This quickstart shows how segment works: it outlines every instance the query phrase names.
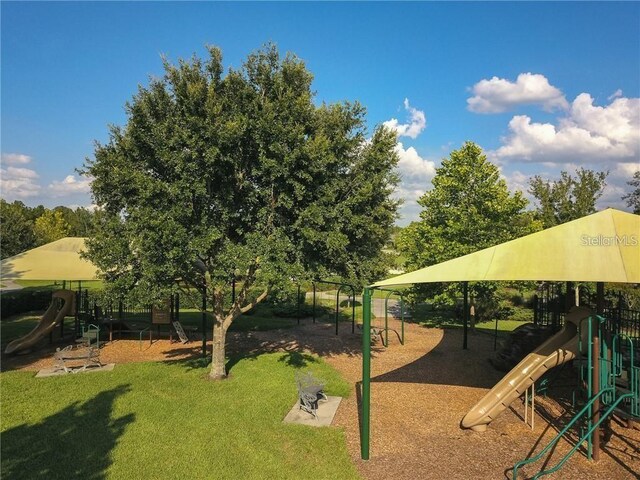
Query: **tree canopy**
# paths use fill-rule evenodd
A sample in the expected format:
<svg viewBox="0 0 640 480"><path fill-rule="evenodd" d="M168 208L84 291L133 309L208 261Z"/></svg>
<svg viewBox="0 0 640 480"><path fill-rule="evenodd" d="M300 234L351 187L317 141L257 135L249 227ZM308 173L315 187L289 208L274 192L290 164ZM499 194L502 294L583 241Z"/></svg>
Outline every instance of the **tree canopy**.
<svg viewBox="0 0 640 480"><path fill-rule="evenodd" d="M497 167L487 160L480 147L472 142L466 142L460 149L452 151L448 158L443 159L432 182L434 186L417 201L422 208L419 221L412 223L402 231L396 242L399 249L407 258L407 267L412 270L421 268L474 252L533 232L540 228L540 224L534 221L530 212L524 211L528 203L520 191L511 194ZM414 288L419 295L434 294L444 291L441 285L425 285ZM472 287L472 293L490 298L495 286L478 284ZM456 295L458 290L456 285L448 287L448 295Z"/></svg>
<svg viewBox="0 0 640 480"><path fill-rule="evenodd" d="M538 175L530 179L530 187L529 192L534 196L538 203L537 210L537 218L542 221L545 228L564 223L571 220L577 219L595 212L597 200L601 197L606 183L607 172L597 172L579 167L576 171L575 177L565 171L561 172L560 179L556 181L547 180Z"/></svg>
<svg viewBox="0 0 640 480"><path fill-rule="evenodd" d="M471 142L466 142L460 149L452 152L436 170L432 189L427 191L417 202L422 208L419 221L411 224L400 235L401 250L407 255L410 268L420 268L461 256L532 232L538 227L532 223L531 215L524 210L528 203L520 191L511 194L497 167L487 160L480 147Z"/></svg>
<svg viewBox="0 0 640 480"><path fill-rule="evenodd" d="M640 170L634 173L633 177L627 184L635 189L630 193L622 197L622 199L627 201L627 206L633 209L633 213L640 214Z"/></svg>
<svg viewBox="0 0 640 480"><path fill-rule="evenodd" d="M46 244L67 236L71 230L70 226L64 218L63 213L59 210L46 210L42 215L35 220L34 227L34 233L38 244Z"/></svg>
<svg viewBox="0 0 640 480"><path fill-rule="evenodd" d="M361 282L383 274L386 267L381 249L389 239L398 204L389 197L398 181L395 133L379 127L367 140L364 109L358 102L316 106L311 88L312 76L301 60L290 54L282 58L272 44L248 56L241 68L224 71L221 50L209 46L206 61L195 57L173 64L164 60L165 74L141 88L126 106L127 120L125 127L111 127L109 143L95 147L95 159L86 161L85 173L94 177L92 188L96 203L103 208L98 232L88 243L88 257L105 272L108 288L148 295L153 301L183 285L205 292L214 307L214 351L211 377L224 377L224 335L233 320L275 290L293 280L330 273ZM234 305L223 305L232 277L241 284Z"/></svg>

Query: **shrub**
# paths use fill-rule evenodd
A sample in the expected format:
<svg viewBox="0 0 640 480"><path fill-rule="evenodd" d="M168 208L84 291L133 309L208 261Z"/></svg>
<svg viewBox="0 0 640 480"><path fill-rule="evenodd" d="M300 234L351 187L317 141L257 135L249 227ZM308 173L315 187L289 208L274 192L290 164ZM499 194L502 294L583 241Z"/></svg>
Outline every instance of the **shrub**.
<svg viewBox="0 0 640 480"><path fill-rule="evenodd" d="M48 289L25 289L2 293L0 297L0 315L3 321L9 317L31 311L46 309L50 304L52 297L52 291Z"/></svg>

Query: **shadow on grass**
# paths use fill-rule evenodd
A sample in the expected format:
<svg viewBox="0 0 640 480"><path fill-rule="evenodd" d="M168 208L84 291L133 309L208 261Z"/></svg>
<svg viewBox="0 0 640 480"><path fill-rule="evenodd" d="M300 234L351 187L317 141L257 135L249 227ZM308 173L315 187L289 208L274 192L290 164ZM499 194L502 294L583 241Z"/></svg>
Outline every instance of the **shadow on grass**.
<svg viewBox="0 0 640 480"><path fill-rule="evenodd" d="M2 477L9 479L31 479L36 478L97 480L106 478L107 471L112 462L110 453L128 425L136 419L132 413L112 420L113 403L116 399L130 390L130 385L122 385L110 390L102 392L84 403L75 402L56 413L33 425L23 424L2 432L1 457Z"/></svg>
<svg viewBox="0 0 640 480"><path fill-rule="evenodd" d="M316 363L319 361L313 356L305 353L297 352L287 352L282 355L277 361L284 363L289 366L296 368L302 368L307 366L311 363Z"/></svg>

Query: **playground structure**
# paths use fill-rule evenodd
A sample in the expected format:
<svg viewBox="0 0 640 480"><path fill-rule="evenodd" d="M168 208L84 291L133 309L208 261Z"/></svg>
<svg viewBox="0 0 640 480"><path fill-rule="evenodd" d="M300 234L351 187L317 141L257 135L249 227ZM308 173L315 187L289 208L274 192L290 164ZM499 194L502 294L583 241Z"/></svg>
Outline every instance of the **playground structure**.
<svg viewBox="0 0 640 480"><path fill-rule="evenodd" d="M335 325L335 334L339 335L339 324L341 316L341 305L346 301L347 307L351 307L351 333L362 330L362 296L357 294L357 288L351 284L325 280L317 280L312 283L311 300L313 308L312 313L312 320L315 324L319 318L317 314L319 305L327 305L335 301L334 319ZM406 311L403 292L392 289L380 289L383 298L372 299L374 306L373 310L375 319L380 321L369 326L372 338L379 337L386 348L389 344L389 332L394 333L403 346L405 339L405 325ZM393 309L393 317L400 319L400 331L390 326L390 317ZM300 303L308 298L309 292L302 296L300 294L300 287L298 284L297 311L300 312ZM318 285L324 285L335 287L335 294L332 289L329 293L318 289ZM389 301L393 295L400 297L398 301L394 300L395 305L390 305ZM348 296L340 296L344 291L351 292ZM299 325L301 317L298 312L297 319Z"/></svg>
<svg viewBox="0 0 640 480"><path fill-rule="evenodd" d="M461 282L463 289L463 350L468 349L468 324L469 320L468 281L487 281L548 280L556 282L594 282L597 286L597 316L583 312L570 319L564 329L523 360L479 402L463 419L461 426L481 430L515 399L528 393L531 386L533 396L535 382L549 368L575 358L580 360L581 385L585 403L565 428L538 454L513 466L514 479L522 466L533 463L554 450L554 446L570 428L586 418L586 423L572 449L553 467L538 472L534 478L557 471L586 440L588 459L598 460L600 449L600 425L614 413L629 419L640 419L640 389L637 362L640 338L632 338L615 319L604 317L604 283L640 283L640 245L637 241L640 224L640 216L609 209L589 216L435 265L384 280L365 288L363 294L363 329L371 328L371 298L374 291L382 287L434 282ZM368 337L363 335L361 438L361 458L368 461L370 453L371 346ZM585 237L627 239L631 241L599 243L597 249L589 249L584 242ZM557 324L559 317L552 320Z"/></svg>
<svg viewBox="0 0 640 480"><path fill-rule="evenodd" d="M532 478L537 478L558 471L575 452L586 442L586 454L589 459L598 460L601 438L597 433L601 425L606 424L614 415L625 420L640 419L640 339L630 337L624 332L608 329L604 317L597 315L588 315L577 322L577 356L580 383L578 391L574 392L574 407L580 409L558 434L536 455L518 462L513 468L513 479L518 479L518 470L525 466L539 461L549 452L553 450L560 439L574 426L579 427L579 437L574 443L574 447L554 465L536 473ZM575 318L567 319L575 325Z"/></svg>
<svg viewBox="0 0 640 480"><path fill-rule="evenodd" d="M52 300L49 306L34 329L26 335L10 342L5 349L5 354L15 354L32 349L42 338L51 333L57 326L61 326L61 335L63 334L64 320L65 316L75 315L76 311L76 293L69 290L58 290L52 294Z"/></svg>
<svg viewBox="0 0 640 480"><path fill-rule="evenodd" d="M587 345L584 338L578 336L580 322L591 314L589 309L582 307L574 307L567 316L565 324L561 331L549 339L527 356L485 395L469 412L462 420L461 425L465 428L470 428L475 431L485 431L488 424L492 421L515 400L526 393L531 386L550 369L561 365L574 359L580 352L579 345ZM583 335L587 333L583 331Z"/></svg>

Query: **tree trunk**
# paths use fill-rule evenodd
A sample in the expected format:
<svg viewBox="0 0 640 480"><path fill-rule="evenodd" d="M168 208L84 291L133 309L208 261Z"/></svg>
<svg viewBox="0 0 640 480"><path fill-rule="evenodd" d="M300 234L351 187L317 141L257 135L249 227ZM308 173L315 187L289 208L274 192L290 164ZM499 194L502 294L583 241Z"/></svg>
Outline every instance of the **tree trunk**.
<svg viewBox="0 0 640 480"><path fill-rule="evenodd" d="M218 380L226 378L227 375L226 370L226 338L227 328L225 328L223 323L217 319L214 319L213 326L213 346L211 370L210 369L209 378L213 380Z"/></svg>

